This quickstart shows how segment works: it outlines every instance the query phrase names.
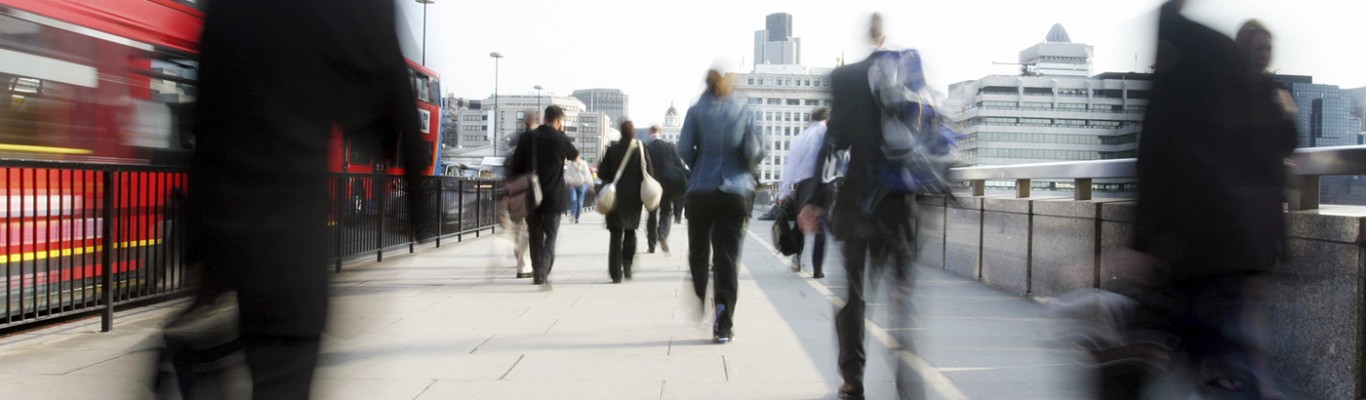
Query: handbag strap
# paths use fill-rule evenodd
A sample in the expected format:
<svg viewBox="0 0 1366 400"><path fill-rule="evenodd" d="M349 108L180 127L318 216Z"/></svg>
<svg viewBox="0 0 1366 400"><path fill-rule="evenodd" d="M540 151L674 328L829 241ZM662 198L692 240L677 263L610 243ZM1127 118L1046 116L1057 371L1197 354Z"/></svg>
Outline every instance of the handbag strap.
<svg viewBox="0 0 1366 400"><path fill-rule="evenodd" d="M628 144L628 148L623 154L623 158L613 181L613 184L619 182L625 167L629 161L629 154L631 149L636 147L637 140L632 139Z"/></svg>
<svg viewBox="0 0 1366 400"><path fill-rule="evenodd" d="M641 171L643 177L651 177L647 170L647 161L643 147L636 147L639 151L641 164Z"/></svg>

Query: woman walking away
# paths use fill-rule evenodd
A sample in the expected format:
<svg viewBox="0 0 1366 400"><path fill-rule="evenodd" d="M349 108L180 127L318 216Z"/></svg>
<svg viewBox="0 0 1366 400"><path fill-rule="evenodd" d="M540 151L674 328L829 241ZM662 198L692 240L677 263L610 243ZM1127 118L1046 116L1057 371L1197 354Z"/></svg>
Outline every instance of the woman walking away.
<svg viewBox="0 0 1366 400"><path fill-rule="evenodd" d="M764 157L763 140L753 125L748 109L732 98L730 84L720 71L708 70L706 81L707 89L696 104L687 111L678 146L680 155L693 171L685 197L688 216L689 262L695 292L701 302L705 300L709 266L715 271L715 322L712 332L717 343L729 343L733 338L733 318L737 296L737 262L741 248L743 226L749 215L750 201L755 190L755 165Z"/></svg>
<svg viewBox="0 0 1366 400"><path fill-rule="evenodd" d="M645 170L653 174L648 152L643 151L643 144L633 138L634 127L632 121L624 121L620 127L621 140L606 149L599 171L607 171L601 176L604 184L615 183L615 206L606 216L607 227L610 232L609 253L609 272L613 283L620 283L623 277L631 278L631 269L637 244L635 232L639 228L643 203L641 197L641 183L645 176L640 164L645 164Z"/></svg>

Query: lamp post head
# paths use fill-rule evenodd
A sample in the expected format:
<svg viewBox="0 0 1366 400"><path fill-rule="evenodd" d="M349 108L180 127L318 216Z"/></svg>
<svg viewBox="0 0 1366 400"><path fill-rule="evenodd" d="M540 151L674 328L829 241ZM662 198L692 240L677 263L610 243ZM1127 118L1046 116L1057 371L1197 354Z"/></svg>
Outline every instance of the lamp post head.
<svg viewBox="0 0 1366 400"><path fill-rule="evenodd" d="M424 4L424 5L429 4L434 4L435 2L435 0L416 0L417 3Z"/></svg>
<svg viewBox="0 0 1366 400"><path fill-rule="evenodd" d="M489 55L490 57L495 58L503 58L503 56L501 53L497 52L491 52Z"/></svg>
<svg viewBox="0 0 1366 400"><path fill-rule="evenodd" d="M543 88L543 87L539 85L535 85L534 88L535 89L539 91L544 89Z"/></svg>

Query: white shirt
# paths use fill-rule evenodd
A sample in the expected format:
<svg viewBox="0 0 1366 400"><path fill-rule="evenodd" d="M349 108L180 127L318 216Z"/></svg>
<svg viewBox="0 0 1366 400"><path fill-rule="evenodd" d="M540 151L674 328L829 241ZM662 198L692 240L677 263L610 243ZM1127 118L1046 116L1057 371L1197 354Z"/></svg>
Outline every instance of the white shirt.
<svg viewBox="0 0 1366 400"><path fill-rule="evenodd" d="M827 127L824 120L812 123L796 137L792 141L785 164L781 182L779 186L780 192L779 198L790 197L794 185L813 176L815 167L819 157L820 150L824 143Z"/></svg>

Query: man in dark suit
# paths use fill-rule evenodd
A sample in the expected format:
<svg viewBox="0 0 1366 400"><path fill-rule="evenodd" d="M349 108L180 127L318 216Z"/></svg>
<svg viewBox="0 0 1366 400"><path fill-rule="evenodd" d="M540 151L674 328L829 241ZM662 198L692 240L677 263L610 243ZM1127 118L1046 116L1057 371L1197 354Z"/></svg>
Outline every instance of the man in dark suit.
<svg viewBox="0 0 1366 400"><path fill-rule="evenodd" d="M656 125L649 128L649 133L651 140L647 146L650 158L655 164L651 166L656 178L661 184L664 190L662 199L658 208L649 212L646 229L647 233L648 253L655 253L656 242L665 253L670 252L667 240L671 229L671 218L675 199L681 199L686 191L687 183L683 162L674 143L660 139L661 127Z"/></svg>
<svg viewBox="0 0 1366 400"><path fill-rule="evenodd" d="M1100 366L1099 395L1106 399L1143 398L1143 389L1158 371L1153 360L1179 359L1198 364L1187 366L1203 374L1197 380L1202 390L1219 389L1228 391L1212 398L1274 398L1274 382L1263 381L1249 369L1251 334L1238 322L1257 300L1250 295L1251 283L1275 268L1286 252L1283 190L1286 180L1283 159L1293 151L1296 135L1284 110L1277 104L1272 90L1230 37L1181 16L1182 0L1164 3L1159 13L1157 58L1149 102L1145 113L1137 163L1139 194L1134 220L1133 257L1146 279L1122 291L1138 300L1140 306L1124 318L1126 337L1157 337L1178 339L1181 346L1169 349L1162 341L1125 343L1116 351L1095 352ZM1171 357L1178 348L1187 353L1185 357Z"/></svg>
<svg viewBox="0 0 1366 400"><path fill-rule="evenodd" d="M890 273L895 281L890 285L893 292L892 314L904 316L910 311L908 303L913 249L910 208L907 193L888 193L881 179L892 165L883 154L881 116L870 87L868 75L873 59L881 49L884 40L880 15L874 13L868 37L878 49L868 59L836 68L830 75L833 100L827 134L827 145L836 150L848 149L850 156L846 180L837 193L830 219L834 235L843 242L843 253L848 283L847 301L835 317L839 348L838 364L844 383L839 390L840 399L864 399L863 377L867 358L864 346L866 299L864 288L865 269L872 268L871 274L875 279L883 273ZM813 235L820 227L818 221L829 201L830 194L827 188L812 196L804 205L800 221L805 232ZM901 398L916 398L920 389L909 368L898 363L897 389ZM902 346L910 347L908 337L900 337Z"/></svg>
<svg viewBox="0 0 1366 400"><path fill-rule="evenodd" d="M282 2L262 0L215 1L208 5L201 40L195 150L189 177L188 218L190 237L187 261L204 269L200 305L226 291L235 290L240 308L240 327L255 399L308 399L321 333L327 318L329 245L327 223L330 206L326 165L330 131L339 127L353 137L354 144L394 160L398 148L403 147L409 173L421 173L423 160L415 139L419 129L413 91L397 40L392 2L305 0Z"/></svg>
<svg viewBox="0 0 1366 400"><path fill-rule="evenodd" d="M548 275L554 265L556 242L561 216L567 208L568 195L564 179L563 169L566 161L575 159L580 153L563 133L564 110L558 106L552 105L545 109L543 125L519 136L516 150L509 164L509 175L514 176L535 171L541 187L542 199L538 207L527 216L533 271L533 284L539 285L548 284Z"/></svg>

